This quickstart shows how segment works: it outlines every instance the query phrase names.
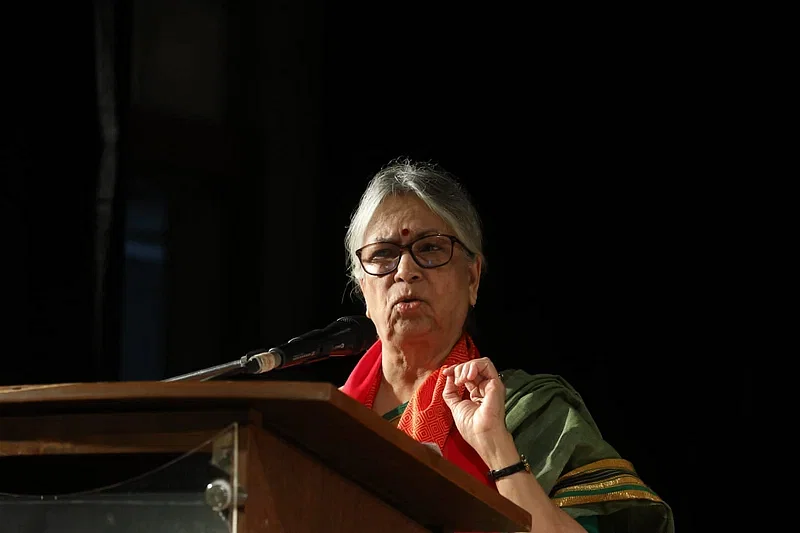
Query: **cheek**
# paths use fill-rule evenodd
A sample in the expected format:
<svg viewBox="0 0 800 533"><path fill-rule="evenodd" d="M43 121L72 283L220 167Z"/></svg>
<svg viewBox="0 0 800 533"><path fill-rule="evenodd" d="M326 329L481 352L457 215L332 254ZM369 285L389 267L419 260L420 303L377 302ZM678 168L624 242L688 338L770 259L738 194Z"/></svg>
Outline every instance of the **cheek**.
<svg viewBox="0 0 800 533"><path fill-rule="evenodd" d="M362 291L368 308L373 314L379 312L382 303L385 299L385 291L376 280L365 283L362 287Z"/></svg>
<svg viewBox="0 0 800 533"><path fill-rule="evenodd" d="M468 302L470 297L469 278L466 272L455 272L451 275L438 281L437 300L444 303L448 310L454 310L459 308L464 305L464 301Z"/></svg>

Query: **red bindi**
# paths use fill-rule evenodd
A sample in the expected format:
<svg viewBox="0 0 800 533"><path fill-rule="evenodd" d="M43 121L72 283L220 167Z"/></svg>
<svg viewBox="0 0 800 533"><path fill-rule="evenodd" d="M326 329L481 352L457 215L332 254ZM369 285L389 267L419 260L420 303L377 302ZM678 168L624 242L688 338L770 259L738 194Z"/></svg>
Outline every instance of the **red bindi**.
<svg viewBox="0 0 800 533"><path fill-rule="evenodd" d="M401 230L401 234L402 236L406 236L409 235L409 230L406 228L405 228Z"/></svg>

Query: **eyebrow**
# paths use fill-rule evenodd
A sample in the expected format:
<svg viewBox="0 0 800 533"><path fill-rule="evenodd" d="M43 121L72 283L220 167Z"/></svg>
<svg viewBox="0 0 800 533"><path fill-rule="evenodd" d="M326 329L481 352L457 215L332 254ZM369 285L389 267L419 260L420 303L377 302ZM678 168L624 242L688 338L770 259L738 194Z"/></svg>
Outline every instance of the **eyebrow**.
<svg viewBox="0 0 800 533"><path fill-rule="evenodd" d="M424 236L435 234L439 234L443 233L438 229L434 228L428 228L415 232L411 232L409 236L411 240ZM375 238L375 240L369 242L380 242L395 243L400 240L396 235L392 237L387 237L379 236Z"/></svg>

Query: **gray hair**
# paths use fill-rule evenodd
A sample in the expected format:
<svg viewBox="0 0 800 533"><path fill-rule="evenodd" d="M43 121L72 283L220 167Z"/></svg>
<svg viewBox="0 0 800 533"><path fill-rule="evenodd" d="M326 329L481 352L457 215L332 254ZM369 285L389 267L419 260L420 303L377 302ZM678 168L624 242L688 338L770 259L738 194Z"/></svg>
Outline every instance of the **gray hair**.
<svg viewBox="0 0 800 533"><path fill-rule="evenodd" d="M368 227L377 209L386 198L393 195L414 194L451 227L460 241L476 256L480 256L485 269L485 259L483 252L481 220L466 190L454 176L435 164L415 162L408 159L399 159L391 162L377 173L371 180L363 194L357 207L353 213L345 238L345 245L348 257L348 267L350 279L360 293L358 281L364 274L355 251L361 247Z"/></svg>

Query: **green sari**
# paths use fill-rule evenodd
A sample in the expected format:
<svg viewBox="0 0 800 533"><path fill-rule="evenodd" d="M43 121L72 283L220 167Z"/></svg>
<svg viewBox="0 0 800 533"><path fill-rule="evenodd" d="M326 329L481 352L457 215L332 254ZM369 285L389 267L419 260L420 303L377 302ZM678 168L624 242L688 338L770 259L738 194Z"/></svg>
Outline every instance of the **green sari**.
<svg viewBox="0 0 800 533"><path fill-rule="evenodd" d="M520 370L507 370L501 374L506 390L506 426L513 436L518 450L525 455L536 478L550 498L590 533L675 533L672 510L656 493L642 482L631 463L621 458L611 445L604 441L598 428L578 393L562 377L546 374L532 375ZM385 414L384 418L396 424L405 409L405 403Z"/></svg>
<svg viewBox="0 0 800 533"><path fill-rule="evenodd" d="M674 522L671 509L656 493L642 482L631 463L622 459L612 446L605 441L578 393L562 377L546 374L532 375L520 370L508 370L501 374L507 390L506 407L506 424L520 452L525 455L537 480L553 501L589 531L631 533L674 533Z"/></svg>

